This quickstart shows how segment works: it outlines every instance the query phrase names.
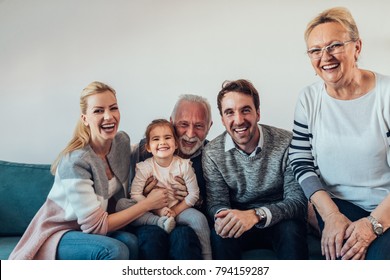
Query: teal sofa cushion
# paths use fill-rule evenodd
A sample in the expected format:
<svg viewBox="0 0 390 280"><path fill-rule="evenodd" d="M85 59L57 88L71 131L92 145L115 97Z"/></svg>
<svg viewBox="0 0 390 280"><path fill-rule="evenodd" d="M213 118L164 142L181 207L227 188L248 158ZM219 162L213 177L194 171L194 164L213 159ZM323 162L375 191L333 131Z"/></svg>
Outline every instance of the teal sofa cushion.
<svg viewBox="0 0 390 280"><path fill-rule="evenodd" d="M22 235L36 213L45 201L54 181L54 177L50 172L50 165L42 164L33 164L17 163L4 161L0 161L0 236L18 236Z"/></svg>
<svg viewBox="0 0 390 280"><path fill-rule="evenodd" d="M0 237L0 260L7 260L12 251L17 244L21 237L22 236L13 236L9 237Z"/></svg>

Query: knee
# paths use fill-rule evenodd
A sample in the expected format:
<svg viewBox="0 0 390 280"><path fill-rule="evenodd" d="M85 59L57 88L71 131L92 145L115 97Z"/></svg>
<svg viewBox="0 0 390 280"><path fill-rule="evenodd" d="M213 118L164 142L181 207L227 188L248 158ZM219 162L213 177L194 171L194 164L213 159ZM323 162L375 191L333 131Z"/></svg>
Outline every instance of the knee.
<svg viewBox="0 0 390 280"><path fill-rule="evenodd" d="M184 259L188 260L193 259L202 259L201 246L198 238L193 229L187 226L178 226L171 232L170 237L170 259Z"/></svg>
<svg viewBox="0 0 390 280"><path fill-rule="evenodd" d="M166 232L159 227L154 225L143 225L145 226L138 227L135 232L139 239L166 239L168 235Z"/></svg>
<svg viewBox="0 0 390 280"><path fill-rule="evenodd" d="M284 230L288 232L292 235L306 235L307 231L307 225L304 220L298 219L290 219L288 220L283 220L285 221L281 222L281 226Z"/></svg>
<svg viewBox="0 0 390 280"><path fill-rule="evenodd" d="M212 245L215 247L224 247L229 246L232 244L236 243L237 239L235 238L223 238L219 235L216 232L214 228L213 228L210 233L210 237Z"/></svg>
<svg viewBox="0 0 390 280"><path fill-rule="evenodd" d="M138 240L136 236L130 233L129 233L126 235L122 236L121 241L126 245L128 249L129 255L128 259L132 259L133 260L138 258Z"/></svg>
<svg viewBox="0 0 390 280"><path fill-rule="evenodd" d="M121 241L128 245L129 248L134 248L138 246L138 241L137 237L133 234L129 233L126 234L121 236Z"/></svg>
<svg viewBox="0 0 390 280"><path fill-rule="evenodd" d="M192 240L192 238L193 238L197 239L197 236L192 228L188 226L178 226L171 232L170 237L171 239L176 240L181 239Z"/></svg>
<svg viewBox="0 0 390 280"><path fill-rule="evenodd" d="M157 226L143 226L136 229L136 235L137 233L139 247L138 249L140 259L168 259L169 245L169 235L162 229Z"/></svg>
<svg viewBox="0 0 390 280"><path fill-rule="evenodd" d="M307 242L307 227L306 223L302 220L298 219L292 219L288 220L285 220L276 225L275 231L274 232L275 238L279 238L281 240L288 240L293 243L300 242Z"/></svg>
<svg viewBox="0 0 390 280"><path fill-rule="evenodd" d="M104 249L100 252L98 257L97 258L97 259L108 260L128 260L130 256L129 248L122 242L117 240L113 240L113 242L107 243Z"/></svg>

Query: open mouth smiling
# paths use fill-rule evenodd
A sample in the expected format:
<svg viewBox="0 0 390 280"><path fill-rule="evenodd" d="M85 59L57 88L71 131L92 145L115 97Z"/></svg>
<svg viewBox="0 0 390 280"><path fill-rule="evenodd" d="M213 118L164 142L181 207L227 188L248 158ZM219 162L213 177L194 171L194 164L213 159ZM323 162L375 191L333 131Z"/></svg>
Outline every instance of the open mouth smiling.
<svg viewBox="0 0 390 280"><path fill-rule="evenodd" d="M338 63L334 63L336 64L325 65L321 67L322 69L326 71L328 70L332 70L337 68L337 66L338 68L340 64Z"/></svg>
<svg viewBox="0 0 390 280"><path fill-rule="evenodd" d="M101 125L101 128L106 131L113 130L115 128L115 124L103 124L105 125Z"/></svg>
<svg viewBox="0 0 390 280"><path fill-rule="evenodd" d="M185 145L190 146L191 146L197 143L196 141L190 141L182 139L182 141Z"/></svg>
<svg viewBox="0 0 390 280"><path fill-rule="evenodd" d="M232 129L235 130L233 131L239 134L241 134L245 132L248 128L247 127L244 127L240 128L236 128Z"/></svg>

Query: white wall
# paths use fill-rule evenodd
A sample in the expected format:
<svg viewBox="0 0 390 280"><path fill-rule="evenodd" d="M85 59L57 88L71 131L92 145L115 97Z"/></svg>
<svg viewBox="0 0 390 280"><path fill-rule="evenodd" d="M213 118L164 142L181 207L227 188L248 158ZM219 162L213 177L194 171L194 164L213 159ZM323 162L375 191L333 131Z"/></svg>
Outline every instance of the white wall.
<svg viewBox="0 0 390 280"><path fill-rule="evenodd" d="M134 142L142 138L146 124L156 117L168 117L178 96L183 93L195 93L207 97L212 105L214 122L209 138L213 138L223 131L216 105L216 95L223 81L229 79L245 78L251 80L261 94L261 122L291 130L295 102L301 88L317 79L306 55L303 34L307 22L324 9L336 6L345 6L349 8L358 24L363 42L363 51L359 66L390 75L390 2L382 0L317 1L301 0L294 1L240 0L223 1L201 0L146 0L140 1L104 0L37 0L33 1L13 0L0 0L0 117L2 121L0 139L0 159L20 162L51 163L70 138L79 115L78 93L91 81L98 80L108 83L117 90L122 117L121 129L127 131Z"/></svg>

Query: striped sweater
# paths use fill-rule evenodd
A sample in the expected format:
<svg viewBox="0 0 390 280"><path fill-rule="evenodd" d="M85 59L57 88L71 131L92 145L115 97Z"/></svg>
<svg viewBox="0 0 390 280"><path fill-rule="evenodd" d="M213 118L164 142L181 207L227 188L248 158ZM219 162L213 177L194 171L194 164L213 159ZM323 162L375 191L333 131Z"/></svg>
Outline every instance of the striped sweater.
<svg viewBox="0 0 390 280"><path fill-rule="evenodd" d="M327 190L331 196L350 201L368 211L372 211L384 198L390 191L390 78L376 73L376 86L372 91L359 98L352 100L340 100L334 99L328 95L323 82L317 82L303 89L296 106L294 120L293 137L290 148L289 155L294 174L304 190L305 194L309 199L317 190Z"/></svg>
<svg viewBox="0 0 390 280"><path fill-rule="evenodd" d="M70 230L82 231L86 233L106 235L108 227L107 219L109 202L108 179L106 175L104 162L95 154L89 145L81 149L72 152L62 159L57 169L53 186L46 201L34 217L21 239L8 259L55 259L57 246L63 234ZM122 185L122 191L115 193L113 197L117 200L127 195L130 164L130 140L126 132L118 132L113 141L112 146L107 158L113 173Z"/></svg>
<svg viewBox="0 0 390 280"><path fill-rule="evenodd" d="M241 152L236 148L225 150L226 137L230 137L226 131L207 144L204 149L202 160L204 175L206 183L208 214L213 217L219 209L226 208L244 210L262 207L266 207L272 213L272 219L267 226L271 226L284 219L297 218L305 218L307 201L299 185L295 180L290 166L287 161L287 154L292 135L288 131L265 125L261 125L262 130L263 144L261 151L255 155L251 157Z"/></svg>

